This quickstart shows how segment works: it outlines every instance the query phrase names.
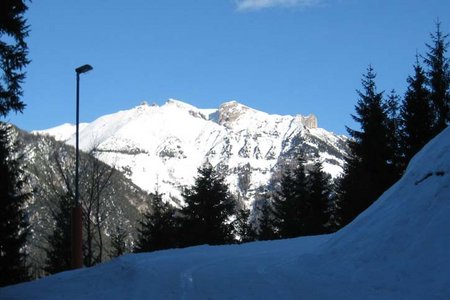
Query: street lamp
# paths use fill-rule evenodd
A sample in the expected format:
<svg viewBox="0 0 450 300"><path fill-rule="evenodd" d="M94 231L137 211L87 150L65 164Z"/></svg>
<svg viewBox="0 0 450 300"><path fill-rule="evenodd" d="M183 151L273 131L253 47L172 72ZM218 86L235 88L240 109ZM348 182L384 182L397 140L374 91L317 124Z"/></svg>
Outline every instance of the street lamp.
<svg viewBox="0 0 450 300"><path fill-rule="evenodd" d="M82 208L79 199L79 89L80 75L94 69L88 64L82 66L75 69L76 73L76 154L75 177L75 205L72 211L72 242L71 261L73 269L81 268L83 265L82 240Z"/></svg>

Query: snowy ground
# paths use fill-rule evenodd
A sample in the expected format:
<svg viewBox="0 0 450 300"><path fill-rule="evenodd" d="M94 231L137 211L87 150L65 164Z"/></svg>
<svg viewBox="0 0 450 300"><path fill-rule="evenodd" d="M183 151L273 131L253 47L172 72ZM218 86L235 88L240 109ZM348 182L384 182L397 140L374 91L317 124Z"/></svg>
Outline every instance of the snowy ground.
<svg viewBox="0 0 450 300"><path fill-rule="evenodd" d="M204 246L142 254L127 255L108 263L92 268L62 273L37 281L0 289L0 299L303 299L450 299L450 129L447 129L431 142L413 159L404 177L390 189L372 206L344 229L333 235L310 237L268 242L257 242L244 245L210 247Z"/></svg>

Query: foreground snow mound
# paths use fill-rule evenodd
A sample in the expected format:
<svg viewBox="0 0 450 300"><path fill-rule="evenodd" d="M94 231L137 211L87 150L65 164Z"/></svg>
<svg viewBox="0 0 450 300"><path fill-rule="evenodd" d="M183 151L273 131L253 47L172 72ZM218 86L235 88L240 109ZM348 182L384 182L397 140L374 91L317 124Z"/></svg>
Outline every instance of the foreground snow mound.
<svg viewBox="0 0 450 300"><path fill-rule="evenodd" d="M339 294L339 298L364 298L371 295L376 298L403 299L411 299L450 298L450 128L448 128L423 148L411 161L404 176L353 222L333 236L321 251L311 259L299 259L299 265L309 270L313 269L325 286L321 293L326 299ZM310 286L314 284L305 271L300 277Z"/></svg>
<svg viewBox="0 0 450 300"><path fill-rule="evenodd" d="M412 161L402 179L382 195L379 200L353 222L336 234L277 241L252 243L238 246L203 246L135 255L128 255L97 267L58 274L38 281L0 289L0 299L302 299L444 299L450 296L450 180L450 129L447 129L427 145Z"/></svg>
<svg viewBox="0 0 450 300"><path fill-rule="evenodd" d="M275 298L282 294L283 298L296 298L290 287L296 283L285 281L279 271L295 263L299 255L309 253L326 240L326 236L281 241L250 243L245 245L223 246L214 247L208 246L201 246L178 250L170 250L145 254L129 254L108 263L93 268L61 273L38 281L0 289L0 299L143 299L260 299Z"/></svg>

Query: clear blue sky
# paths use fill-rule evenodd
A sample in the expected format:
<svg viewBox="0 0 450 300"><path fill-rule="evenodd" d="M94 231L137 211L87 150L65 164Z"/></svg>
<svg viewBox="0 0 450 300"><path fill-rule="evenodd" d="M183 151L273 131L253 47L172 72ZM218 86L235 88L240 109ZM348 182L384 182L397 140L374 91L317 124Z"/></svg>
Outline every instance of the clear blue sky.
<svg viewBox="0 0 450 300"><path fill-rule="evenodd" d="M416 52L426 53L425 43L430 42L429 32L435 32L435 21L439 18L444 32L450 32L450 0L196 0L112 0L104 1L82 0L40 0L31 2L27 15L31 29L29 44L31 63L27 69L27 78L24 86L24 99L27 107L22 115L11 114L7 119L25 130L43 129L66 123L75 123L75 68L86 63L91 64L95 70L81 77L81 121L89 122L102 115L134 107L143 100L163 104L167 98L179 99L201 108L215 108L225 101L236 100L256 109L279 114L316 114L320 127L345 135L345 125L355 128L350 116L357 99L355 90L361 88L360 80L368 65L372 64L378 74L377 83L379 90L405 92L407 74L411 74Z"/></svg>

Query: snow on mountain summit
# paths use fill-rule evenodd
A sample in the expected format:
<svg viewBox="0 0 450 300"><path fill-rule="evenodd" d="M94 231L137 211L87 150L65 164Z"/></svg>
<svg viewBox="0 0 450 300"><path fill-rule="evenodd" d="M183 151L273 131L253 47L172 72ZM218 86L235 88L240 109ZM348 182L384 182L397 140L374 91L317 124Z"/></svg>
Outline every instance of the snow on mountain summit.
<svg viewBox="0 0 450 300"><path fill-rule="evenodd" d="M57 140L64 141L68 139L69 137L73 135L76 129L76 125L68 123L66 123L49 129L38 131L34 131L31 133L39 133L44 135L48 135L53 137ZM80 123L79 126L80 130L81 130L89 124L87 123Z"/></svg>
<svg viewBox="0 0 450 300"><path fill-rule="evenodd" d="M232 192L247 200L253 200L257 189L261 186L266 185L279 164L293 155L294 150L300 147L311 157L320 156L324 164L324 170L336 177L342 170L345 147L345 137L333 134L317 127L317 119L313 116L288 116L274 115L259 111L235 101L225 102L218 108L202 109L175 99L170 99L160 106L143 103L131 109L103 116L80 128L80 148L85 151L92 151L98 158L122 171L136 184L148 191L154 191L157 184L167 199L179 199L181 188L193 184L198 167L207 161L220 168ZM72 145L75 144L74 128L70 131L57 128L37 132L51 135ZM251 180L244 183L243 176Z"/></svg>

